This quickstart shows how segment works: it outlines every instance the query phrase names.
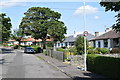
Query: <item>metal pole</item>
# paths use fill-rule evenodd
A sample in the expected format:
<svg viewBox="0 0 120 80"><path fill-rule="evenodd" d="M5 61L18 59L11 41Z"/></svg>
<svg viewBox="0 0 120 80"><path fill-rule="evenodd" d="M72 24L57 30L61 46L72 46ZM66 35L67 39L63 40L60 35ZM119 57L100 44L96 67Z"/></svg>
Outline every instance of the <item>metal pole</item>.
<svg viewBox="0 0 120 80"><path fill-rule="evenodd" d="M86 55L87 57L86 50L86 36L84 36L84 70L87 71L86 60Z"/></svg>
<svg viewBox="0 0 120 80"><path fill-rule="evenodd" d="M84 36L84 71L87 71L86 60L86 55L87 57L86 50L86 36ZM86 29L86 18L85 5L85 0L84 1L84 32Z"/></svg>

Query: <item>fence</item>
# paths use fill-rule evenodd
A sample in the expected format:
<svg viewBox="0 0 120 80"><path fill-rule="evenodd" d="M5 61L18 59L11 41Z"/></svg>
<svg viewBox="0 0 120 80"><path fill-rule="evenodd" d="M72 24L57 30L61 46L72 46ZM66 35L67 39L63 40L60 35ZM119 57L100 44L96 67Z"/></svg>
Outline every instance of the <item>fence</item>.
<svg viewBox="0 0 120 80"><path fill-rule="evenodd" d="M51 50L53 49L47 49L46 52L43 52L47 54L46 55L57 59L61 61L64 61L64 52L56 51Z"/></svg>
<svg viewBox="0 0 120 80"><path fill-rule="evenodd" d="M54 51L51 49L45 49L47 50L43 53L46 53L46 55L51 57L54 58L58 59L59 60L64 62L66 60L64 59L69 60L70 64L73 65L81 67L79 68L84 68L84 55L69 55L68 57L68 54L66 58L65 59L65 54L66 56L65 52L58 51Z"/></svg>

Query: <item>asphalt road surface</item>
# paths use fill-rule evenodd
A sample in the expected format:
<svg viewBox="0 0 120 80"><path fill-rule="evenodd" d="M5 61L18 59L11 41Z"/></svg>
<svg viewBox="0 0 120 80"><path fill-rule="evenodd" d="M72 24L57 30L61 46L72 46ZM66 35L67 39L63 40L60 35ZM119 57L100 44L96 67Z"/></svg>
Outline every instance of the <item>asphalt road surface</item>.
<svg viewBox="0 0 120 80"><path fill-rule="evenodd" d="M3 60L0 64L0 71L3 73L1 74L0 75L2 78L69 78L69 77L60 71L56 68L49 64L44 61L45 60L40 59L34 55L33 54L29 54L23 53L23 52L19 50L15 50L5 49L3 52L3 54L1 54L0 55L2 55L2 60Z"/></svg>

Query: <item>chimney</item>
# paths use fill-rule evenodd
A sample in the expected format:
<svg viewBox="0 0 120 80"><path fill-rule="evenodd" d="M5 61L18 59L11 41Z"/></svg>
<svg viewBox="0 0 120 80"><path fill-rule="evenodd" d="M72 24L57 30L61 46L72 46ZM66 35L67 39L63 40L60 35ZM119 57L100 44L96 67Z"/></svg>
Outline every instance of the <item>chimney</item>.
<svg viewBox="0 0 120 80"><path fill-rule="evenodd" d="M77 35L75 31L74 32L73 37L76 37Z"/></svg>
<svg viewBox="0 0 120 80"><path fill-rule="evenodd" d="M95 32L95 37L99 36L99 32Z"/></svg>
<svg viewBox="0 0 120 80"><path fill-rule="evenodd" d="M105 32L108 32L109 30L109 28L106 28Z"/></svg>

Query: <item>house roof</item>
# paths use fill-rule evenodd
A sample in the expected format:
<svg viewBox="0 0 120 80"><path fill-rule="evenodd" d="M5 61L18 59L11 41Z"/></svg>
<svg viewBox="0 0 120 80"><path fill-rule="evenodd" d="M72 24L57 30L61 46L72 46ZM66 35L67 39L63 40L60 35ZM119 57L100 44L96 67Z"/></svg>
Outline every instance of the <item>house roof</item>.
<svg viewBox="0 0 120 80"><path fill-rule="evenodd" d="M111 30L99 36L92 39L90 40L98 40L105 39L116 38L120 38L120 32L117 32L113 30Z"/></svg>
<svg viewBox="0 0 120 80"><path fill-rule="evenodd" d="M80 34L75 37L73 36L74 35L66 37L64 41L62 42L74 42L78 36L83 36L83 34ZM90 39L95 38L95 36L89 33L88 32L87 40L92 40Z"/></svg>
<svg viewBox="0 0 120 80"><path fill-rule="evenodd" d="M66 37L64 41L62 42L74 42L76 39L73 35L71 36Z"/></svg>
<svg viewBox="0 0 120 80"><path fill-rule="evenodd" d="M35 39L33 38L29 38L25 39L20 40L22 41L35 41Z"/></svg>
<svg viewBox="0 0 120 80"><path fill-rule="evenodd" d="M87 38L86 36L87 40L91 40L91 39L95 38L95 36L89 33L88 34ZM80 36L85 36L83 34L79 34L81 35L77 35Z"/></svg>
<svg viewBox="0 0 120 80"><path fill-rule="evenodd" d="M27 41L36 42L34 41L38 42L41 42L43 40L41 39L37 39L31 38L28 38L20 40L23 41ZM46 41L52 41L52 39L46 39ZM16 40L10 40L7 42L11 42Z"/></svg>

